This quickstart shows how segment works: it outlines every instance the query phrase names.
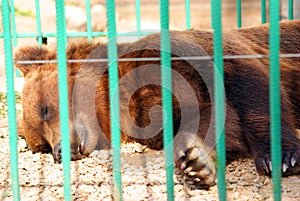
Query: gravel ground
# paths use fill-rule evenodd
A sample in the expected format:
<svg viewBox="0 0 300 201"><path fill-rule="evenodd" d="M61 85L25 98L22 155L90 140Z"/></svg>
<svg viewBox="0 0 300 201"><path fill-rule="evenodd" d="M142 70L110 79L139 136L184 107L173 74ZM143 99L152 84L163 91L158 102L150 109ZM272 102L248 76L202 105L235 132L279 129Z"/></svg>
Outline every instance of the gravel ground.
<svg viewBox="0 0 300 201"><path fill-rule="evenodd" d="M136 201L137 200L167 200L164 164L163 151L153 151L139 144L132 143L123 145L121 150L122 156L122 172L123 192L124 200ZM38 153L34 154L27 149L25 141L20 138L18 142L19 160L19 170L21 197L22 200L63 200L63 179L62 164L54 163L53 159L51 154L42 154ZM73 200L113 200L112 156L110 150L95 151L88 157L78 161L71 161L71 188ZM243 159L235 161L227 166L226 178L227 184L228 200L273 200L271 180L267 177L257 175L254 165L250 159ZM0 167L0 184L1 200L12 200L9 156L9 144L7 122L7 118L3 117L0 120L0 144L1 148L0 153L1 162ZM180 173L175 169L174 184L175 200L218 200L217 187L215 186L207 190L192 189L185 184ZM300 199L300 176L291 176L282 180L282 201L291 200L296 201Z"/></svg>

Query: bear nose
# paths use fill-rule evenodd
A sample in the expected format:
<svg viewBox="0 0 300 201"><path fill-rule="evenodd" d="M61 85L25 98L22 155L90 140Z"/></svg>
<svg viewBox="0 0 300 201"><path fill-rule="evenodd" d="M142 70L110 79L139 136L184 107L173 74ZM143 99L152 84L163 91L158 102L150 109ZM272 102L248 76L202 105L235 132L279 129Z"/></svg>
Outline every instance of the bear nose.
<svg viewBox="0 0 300 201"><path fill-rule="evenodd" d="M59 162L61 159L61 143L57 143L59 144L56 144L54 148L53 153L54 160Z"/></svg>

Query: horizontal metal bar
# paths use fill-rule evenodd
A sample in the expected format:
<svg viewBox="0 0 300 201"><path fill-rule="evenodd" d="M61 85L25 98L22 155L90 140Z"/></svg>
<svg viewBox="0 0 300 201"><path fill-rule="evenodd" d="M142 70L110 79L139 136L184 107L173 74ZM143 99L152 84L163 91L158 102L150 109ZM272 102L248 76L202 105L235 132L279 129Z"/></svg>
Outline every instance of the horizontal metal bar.
<svg viewBox="0 0 300 201"><path fill-rule="evenodd" d="M157 32L153 31L144 31L138 32L135 31L131 32L119 32L118 31L117 36L137 36L137 34L142 34L140 35L144 36L155 33ZM40 34L36 33L17 33L16 36L18 38L33 38L40 37ZM75 37L88 37L89 33L87 32L77 32L72 33L68 32L70 33L66 33L66 36L70 38ZM92 32L92 37L108 36L108 32ZM42 36L45 37L57 37L57 33L43 33ZM3 38L4 34L2 33L0 33L0 38Z"/></svg>
<svg viewBox="0 0 300 201"><path fill-rule="evenodd" d="M222 58L226 59L262 59L269 58L269 56L267 55L263 55L257 54L259 55L230 55L226 56L226 55ZM192 56L188 57L171 57L171 60L175 61L178 60L213 60L213 57L207 56ZM119 62L138 61L159 61L162 59L159 57L152 57L148 58L119 58L118 60ZM85 63L104 62L108 62L108 59L71 59L66 61L69 63ZM57 63L57 60L33 60L35 61L29 60L26 60L22 61L15 61L15 64L40 64L53 63ZM294 54L280 54L279 57L281 58L285 58L300 57L300 53L296 53Z"/></svg>

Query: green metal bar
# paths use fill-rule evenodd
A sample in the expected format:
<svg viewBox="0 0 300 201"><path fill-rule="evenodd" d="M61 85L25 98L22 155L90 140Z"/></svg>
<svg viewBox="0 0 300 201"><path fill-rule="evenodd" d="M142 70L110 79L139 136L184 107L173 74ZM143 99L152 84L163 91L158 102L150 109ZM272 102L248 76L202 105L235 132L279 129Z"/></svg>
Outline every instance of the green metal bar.
<svg viewBox="0 0 300 201"><path fill-rule="evenodd" d="M185 0L186 14L186 29L191 29L191 22L190 17L191 19L190 4L190 0Z"/></svg>
<svg viewBox="0 0 300 201"><path fill-rule="evenodd" d="M171 44L169 30L169 0L160 0L160 15L161 33L160 37L161 61L161 72L162 94L163 119L164 124L163 126L164 130L163 139L165 156L166 166L166 171L167 193L167 197L169 201L174 201L174 184L173 180L174 164L174 157L173 152L174 154L173 139L173 117L172 110L173 112L172 105L172 82L171 51Z"/></svg>
<svg viewBox="0 0 300 201"><path fill-rule="evenodd" d="M137 25L136 23L137 29L137 36L139 40L141 37L141 13L140 9L141 5L140 4L140 0L136 0L136 21Z"/></svg>
<svg viewBox="0 0 300 201"><path fill-rule="evenodd" d="M63 185L64 187L64 199L68 201L72 200L71 194L70 165L70 158L71 160L70 151L69 123L68 98L68 83L67 76L66 53L66 28L64 8L64 0L56 0L56 11L57 45L57 49L58 71L58 83L59 91L60 125L61 133L62 157L63 169L64 177L63 175L64 181Z"/></svg>
<svg viewBox="0 0 300 201"><path fill-rule="evenodd" d="M224 128L225 118L225 112L224 104L225 100L224 83L223 58L222 35L221 10L221 0L211 0L212 18L212 27L214 31L214 35L213 39L214 43L213 47L214 49L214 89L215 121L216 143L216 162L217 170L218 188L219 200L226 200L226 182L225 178L226 160L225 132L225 126Z"/></svg>
<svg viewBox="0 0 300 201"><path fill-rule="evenodd" d="M281 125L280 102L280 66L279 62L280 46L280 36L279 19L280 0L270 0L270 33L269 37L270 59L270 115L271 147L271 151L272 171L273 193L275 201L281 201L281 167L282 163L281 152Z"/></svg>
<svg viewBox="0 0 300 201"><path fill-rule="evenodd" d="M18 40L17 39L16 32L17 34L16 26L15 15L14 0L10 0L10 4L11 20L11 26L12 32L13 42L13 46L16 47L17 45ZM16 76L19 77L20 77L20 72L17 68L16 70Z"/></svg>
<svg viewBox="0 0 300 201"><path fill-rule="evenodd" d="M88 32L67 33L66 31L66 36L69 38L83 37L84 38L88 37ZM17 38L34 38L38 37L38 34L36 33L16 33ZM118 31L117 36L135 36L139 33L135 32L119 32ZM106 32L92 32L92 37L103 37L108 35L108 33ZM43 37L57 37L57 33L43 33ZM154 31L141 31L141 36L144 36L155 33ZM4 36L4 35L0 33L0 38L3 38Z"/></svg>
<svg viewBox="0 0 300 201"><path fill-rule="evenodd" d="M111 136L112 146L113 156L112 154L113 160L113 166L114 186L115 184L114 191L114 200L122 200L122 192L121 169L121 162L120 147L121 143L120 138L120 108L119 103L118 72L118 58L116 36L117 36L116 31L115 6L115 0L106 0L107 12L108 37L108 54L109 66L108 70L109 74L109 88L110 110Z"/></svg>
<svg viewBox="0 0 300 201"><path fill-rule="evenodd" d="M92 32L92 28L91 19L92 21L91 17L90 6L90 0L86 0L86 6L87 22L87 32L88 36L87 36L89 41L91 41L93 38Z"/></svg>
<svg viewBox="0 0 300 201"><path fill-rule="evenodd" d="M37 35L38 46L40 47L42 44L42 35L41 26L41 22L40 11L39 0L35 0L36 16L37 33L38 37Z"/></svg>
<svg viewBox="0 0 300 201"><path fill-rule="evenodd" d="M20 200L19 178L18 167L18 160L17 137L17 131L16 114L15 103L14 80L14 70L12 54L11 33L9 4L8 0L2 0L2 22L4 37L4 46L6 73L7 93L8 115L9 136L10 144L10 160L12 188L13 195L13 200L17 201Z"/></svg>
<svg viewBox="0 0 300 201"><path fill-rule="evenodd" d="M236 5L237 19L237 27L240 28L242 27L242 11L241 0L236 0Z"/></svg>
<svg viewBox="0 0 300 201"><path fill-rule="evenodd" d="M293 20L294 16L293 5L293 0L289 0L288 3L288 18L289 20Z"/></svg>
<svg viewBox="0 0 300 201"><path fill-rule="evenodd" d="M17 41L16 32L17 34L16 28L15 15L14 0L10 0L10 4L11 20L11 24L12 34L14 47L18 46L17 45Z"/></svg>
<svg viewBox="0 0 300 201"><path fill-rule="evenodd" d="M265 24L266 22L266 0L261 0L261 12L262 24Z"/></svg>

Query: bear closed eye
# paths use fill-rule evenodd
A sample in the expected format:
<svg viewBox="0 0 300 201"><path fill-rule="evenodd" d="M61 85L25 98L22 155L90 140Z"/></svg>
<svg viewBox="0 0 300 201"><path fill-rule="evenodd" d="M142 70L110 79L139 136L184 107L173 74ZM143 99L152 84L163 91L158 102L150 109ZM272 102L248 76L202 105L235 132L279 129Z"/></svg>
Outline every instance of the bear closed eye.
<svg viewBox="0 0 300 201"><path fill-rule="evenodd" d="M49 114L48 108L49 107L45 106L43 107L42 108L42 115L45 122L48 118Z"/></svg>

